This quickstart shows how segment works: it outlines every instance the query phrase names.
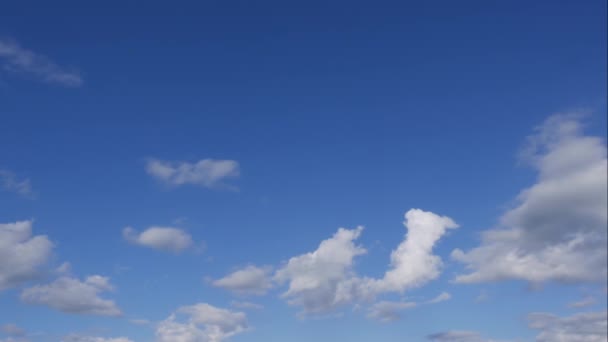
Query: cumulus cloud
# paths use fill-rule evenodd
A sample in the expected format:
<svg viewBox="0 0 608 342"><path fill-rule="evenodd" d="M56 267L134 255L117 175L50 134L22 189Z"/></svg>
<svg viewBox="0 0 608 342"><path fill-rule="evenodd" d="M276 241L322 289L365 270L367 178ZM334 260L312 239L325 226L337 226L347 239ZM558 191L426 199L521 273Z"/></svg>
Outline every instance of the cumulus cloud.
<svg viewBox="0 0 608 342"><path fill-rule="evenodd" d="M156 330L157 342L221 342L248 329L247 316L242 312L237 312L225 309L215 307L205 303L200 303L190 306L185 306L180 308L173 314L165 320L158 324ZM185 316L180 321L179 316Z"/></svg>
<svg viewBox="0 0 608 342"><path fill-rule="evenodd" d="M401 293L408 289L420 286L438 277L441 271L442 263L440 257L433 254L434 246L447 230L459 227L450 218L418 209L411 209L405 215L405 225L407 232L403 242L391 253L391 262L383 277L378 279L358 276L354 270L354 259L368 251L354 243L362 233L363 227L351 230L340 228L333 237L322 242L315 251L291 258L288 262L275 273L274 279L280 283L288 283L288 289L283 295L291 305L301 306L306 314L326 313L342 305L373 300L378 295L392 292Z"/></svg>
<svg viewBox="0 0 608 342"><path fill-rule="evenodd" d="M540 331L539 335L535 338L537 342L606 342L608 339L608 319L606 311L602 312L597 312L581 313L568 317L563 318L547 313L532 313L528 315L528 319L529 327Z"/></svg>
<svg viewBox="0 0 608 342"><path fill-rule="evenodd" d="M12 172L8 170L4 169L0 169L0 187L6 191L17 193L19 195L28 198L30 198L34 196L32 189L31 184L29 179L18 179L16 175Z"/></svg>
<svg viewBox="0 0 608 342"><path fill-rule="evenodd" d="M478 332L468 331L459 331L456 330L452 331L441 332L427 336L429 340L435 342L491 342L491 340L486 339L481 336Z"/></svg>
<svg viewBox="0 0 608 342"><path fill-rule="evenodd" d="M32 236L32 221L19 221L14 223L0 224L0 291L8 288L13 287L38 277L41 271L41 267L46 264L52 253L53 245L51 241L45 236L40 235L36 236Z"/></svg>
<svg viewBox="0 0 608 342"><path fill-rule="evenodd" d="M47 285L39 285L24 289L21 294L21 300L27 304L48 306L49 307L63 312L75 314L86 314L108 316L117 316L121 315L121 311L112 300L104 299L98 296L102 292L113 291L113 286L109 283L109 278L97 275L87 277L83 282L75 278L64 276Z"/></svg>
<svg viewBox="0 0 608 342"><path fill-rule="evenodd" d="M272 288L272 284L270 274L272 272L272 268L268 267L258 267L251 265L236 271L220 279L213 281L211 285L228 290L241 295L262 295Z"/></svg>
<svg viewBox="0 0 608 342"><path fill-rule="evenodd" d="M79 335L75 334L72 334L65 337L60 341L63 342L133 342L132 340L125 337L109 338L98 337L90 336Z"/></svg>
<svg viewBox="0 0 608 342"><path fill-rule="evenodd" d="M232 160L224 160L204 159L194 163L184 162L176 162L164 161L156 159L149 159L145 168L147 173L163 183L171 186L192 185L196 185L208 188L215 188L219 187L230 188L235 188L226 184L225 181L229 179L236 178L240 175L239 162Z"/></svg>
<svg viewBox="0 0 608 342"><path fill-rule="evenodd" d="M139 233L131 227L127 227L123 229L123 237L128 241L134 244L159 250L173 252L177 253L186 250L194 245L191 235L180 229L171 227L159 227L153 226Z"/></svg>
<svg viewBox="0 0 608 342"><path fill-rule="evenodd" d="M433 304L449 300L450 298L451 300L451 295L447 292L442 292L441 294L429 301L428 302L429 304Z"/></svg>
<svg viewBox="0 0 608 342"><path fill-rule="evenodd" d="M401 311L418 306L415 302L400 302L380 301L371 306L368 310L367 317L378 320L382 322L391 322L397 320L401 317Z"/></svg>
<svg viewBox="0 0 608 342"><path fill-rule="evenodd" d="M4 70L16 73L32 76L37 78L45 82L70 87L77 87L82 85L83 81L81 75L76 71L67 69L59 66L44 56L33 52L22 47L13 40L0 39L0 63Z"/></svg>
<svg viewBox="0 0 608 342"><path fill-rule="evenodd" d="M518 195L515 206L502 216L499 227L483 232L481 246L467 252L457 249L453 251L452 257L465 264L469 272L456 277L455 281L461 283L473 283L511 279L519 279L538 284L546 281L575 282L606 282L607 273L607 172L606 143L599 137L584 135L579 117L575 115L557 115L550 118L538 128L537 133L529 138L529 142L524 154L526 159L538 172L538 180L534 185L524 190Z"/></svg>

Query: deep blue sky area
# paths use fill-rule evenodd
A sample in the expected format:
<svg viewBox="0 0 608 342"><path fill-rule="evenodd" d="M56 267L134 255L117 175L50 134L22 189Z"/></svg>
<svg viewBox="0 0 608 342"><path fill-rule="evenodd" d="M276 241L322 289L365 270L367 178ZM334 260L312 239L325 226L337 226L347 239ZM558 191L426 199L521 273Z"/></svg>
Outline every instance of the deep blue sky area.
<svg viewBox="0 0 608 342"><path fill-rule="evenodd" d="M452 251L483 248L482 232L500 226L503 215L527 200L517 194L543 181L538 171L519 156L546 119L561 114L582 125L574 140L598 136L599 164L605 165L607 69L607 1L208 1L161 1L6 1L0 5L0 258L26 260L2 243L2 224L26 221L32 228L31 236L46 235L54 246L34 272L11 279L11 264L0 262L0 325L12 323L24 329L23 341L107 342L142 341L178 342L347 341L427 341L431 334L468 331L470 340L439 338L433 341L541 340L529 313L542 312L561 317L605 310L606 282L546 278L532 285L533 265L527 275L467 283L453 280L478 266L452 258ZM367 250L344 269L345 274L381 279L386 272L393 251L405 239L404 214L413 207L449 217L461 226L444 234L431 252L443 260L440 275L402 291L379 291L372 300L352 301L308 318L307 306L283 295L295 282L280 283L278 275L289 259L314 251L340 228L366 227L355 243ZM97 295L115 303L122 315L70 312L52 300L27 300L24 294L33 286L46 286L63 277L81 281L92 274L107 277L115 289ZM246 314L248 330L213 338L206 335L216 322L194 322L205 332L197 338L165 337L159 331L180 308L198 303ZM212 181L189 180L181 183L150 170L151 164L188 167L206 159L234 161L240 175ZM273 285L261 295L234 294L212 281L251 265L266 266ZM151 227L169 227L188 234L196 246L178 253L154 250L159 246L122 232L128 226L140 233ZM374 316L372 309L380 302L417 302L416 308L399 309L399 319ZM233 301L255 302L264 309L236 308ZM592 297L595 303L573 309L567 304ZM423 305L442 292L450 293L450 300ZM77 77L76 84L51 78L59 75ZM71 263L68 273L55 270L65 261ZM31 189L18 188L18 181L26 181ZM556 184L567 185L571 180L558 178ZM599 234L606 237L605 217ZM133 319L147 320L145 324L132 324ZM0 342L11 341L0 331Z"/></svg>

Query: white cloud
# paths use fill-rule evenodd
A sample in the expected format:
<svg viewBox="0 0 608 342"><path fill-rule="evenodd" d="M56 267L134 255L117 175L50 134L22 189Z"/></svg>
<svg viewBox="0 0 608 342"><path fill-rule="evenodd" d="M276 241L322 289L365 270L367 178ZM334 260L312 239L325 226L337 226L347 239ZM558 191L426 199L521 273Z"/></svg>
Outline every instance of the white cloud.
<svg viewBox="0 0 608 342"><path fill-rule="evenodd" d="M193 241L191 236L181 229L169 227L159 227L153 226L139 233L130 227L123 228L123 237L128 241L135 244L159 250L173 252L177 253L187 249L193 246Z"/></svg>
<svg viewBox="0 0 608 342"><path fill-rule="evenodd" d="M204 159L194 163L184 162L173 162L154 159L149 159L145 168L148 174L160 181L171 186L178 186L190 184L210 188L225 187L223 188L235 188L224 183L226 179L236 178L240 175L239 162L232 160L224 160Z"/></svg>
<svg viewBox="0 0 608 342"><path fill-rule="evenodd" d="M435 342L491 342L491 340L486 339L481 336L478 332L468 331L459 331L456 330L452 331L441 332L427 336L429 340Z"/></svg>
<svg viewBox="0 0 608 342"><path fill-rule="evenodd" d="M63 342L133 342L132 340L125 337L109 338L98 337L90 336L79 335L75 334L72 334L65 337L60 341Z"/></svg>
<svg viewBox="0 0 608 342"><path fill-rule="evenodd" d="M449 300L450 298L451 300L451 295L447 292L443 292L433 299L427 302L430 304L433 304Z"/></svg>
<svg viewBox="0 0 608 342"><path fill-rule="evenodd" d="M591 297L587 297L575 302L569 303L568 306L572 308L581 308L590 306L594 304L595 302L595 298Z"/></svg>
<svg viewBox="0 0 608 342"><path fill-rule="evenodd" d="M5 334L11 336L22 336L26 335L26 331L23 329L14 324L10 323L11 324L6 324L1 327L0 326L0 331L1 331Z"/></svg>
<svg viewBox="0 0 608 342"><path fill-rule="evenodd" d="M408 289L420 286L438 277L441 271L442 263L440 257L433 254L433 248L439 239L450 229L458 227L450 218L417 209L411 209L405 215L405 225L407 232L403 242L391 253L391 264L382 278L378 279L357 277L353 267L355 257L365 254L366 250L353 242L362 234L363 227L351 230L340 228L333 237L322 242L316 251L291 258L288 263L277 271L274 278L279 283L289 283L289 288L283 295L290 304L303 307L303 313L310 314L325 313L345 304L370 301L380 294L394 292L401 293Z"/></svg>
<svg viewBox="0 0 608 342"><path fill-rule="evenodd" d="M35 53L20 46L14 41L0 39L0 63L4 70L33 76L45 82L57 84L70 87L77 87L82 85L83 81L81 75L77 72L73 70L68 70L57 65L46 57Z"/></svg>
<svg viewBox="0 0 608 342"><path fill-rule="evenodd" d="M17 193L19 195L28 198L32 198L34 195L32 190L31 183L29 179L18 179L14 173L8 170L4 169L0 169L0 187L6 191Z"/></svg>
<svg viewBox="0 0 608 342"><path fill-rule="evenodd" d="M391 322L397 320L401 317L401 311L418 306L413 302L399 302L381 301L369 307L367 317L378 320L382 322Z"/></svg>
<svg viewBox="0 0 608 342"><path fill-rule="evenodd" d="M85 314L109 316L117 316L121 315L121 311L113 301L98 297L101 292L112 291L113 287L110 283L108 278L97 275L86 277L85 281L81 281L75 278L64 276L47 285L39 285L24 289L21 294L21 300L27 304L38 305L44 305L63 312L77 314Z"/></svg>
<svg viewBox="0 0 608 342"><path fill-rule="evenodd" d="M353 269L354 258L367 253L364 248L357 246L354 242L361 234L363 226L352 230L341 228L329 239L322 241L315 251L291 258L285 265L276 272L275 280L280 283L288 282L288 289L283 295L290 304L304 307L305 313L324 313L340 305L351 301L351 290L358 285Z"/></svg>
<svg viewBox="0 0 608 342"><path fill-rule="evenodd" d="M245 295L263 295L273 286L270 277L270 273L272 272L272 268L268 267L258 267L251 265L236 271L220 279L213 281L211 285L218 287L223 288L238 294Z"/></svg>
<svg viewBox="0 0 608 342"><path fill-rule="evenodd" d="M34 279L40 275L40 268L46 264L52 253L53 245L51 241L45 236L32 236L32 221L19 221L14 223L0 224L0 291L12 287L16 286L30 280Z"/></svg>
<svg viewBox="0 0 608 342"><path fill-rule="evenodd" d="M129 322L136 325L148 325L152 323L149 320L145 319L130 319Z"/></svg>
<svg viewBox="0 0 608 342"><path fill-rule="evenodd" d="M536 342L606 342L608 339L608 319L606 311L602 312L597 312L581 313L568 317L563 318L547 313L533 313L528 315L529 328L540 330L540 334L536 338Z"/></svg>
<svg viewBox="0 0 608 342"><path fill-rule="evenodd" d="M243 313L215 307L205 303L200 303L190 306L185 306L180 308L167 319L159 323L156 329L157 342L220 342L225 340L248 329L247 316ZM185 315L186 317L180 322L177 315Z"/></svg>
<svg viewBox="0 0 608 342"><path fill-rule="evenodd" d="M511 279L520 279L539 284L546 281L577 282L606 282L607 273L607 181L608 163L606 157L606 144L601 138L583 135L578 117L574 115L557 115L548 119L529 140L525 155L527 160L539 171L537 183L518 194L516 206L502 216L499 227L483 232L481 245L467 252L456 249L452 254L453 258L466 264L469 273L457 276L455 282L473 283Z"/></svg>

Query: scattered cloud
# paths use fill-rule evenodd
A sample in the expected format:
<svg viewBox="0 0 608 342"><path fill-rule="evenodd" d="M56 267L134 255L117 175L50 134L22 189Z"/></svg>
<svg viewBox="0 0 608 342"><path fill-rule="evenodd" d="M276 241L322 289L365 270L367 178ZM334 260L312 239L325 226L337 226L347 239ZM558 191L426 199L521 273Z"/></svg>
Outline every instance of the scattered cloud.
<svg viewBox="0 0 608 342"><path fill-rule="evenodd" d="M6 191L17 193L19 195L26 198L33 198L34 196L32 189L31 183L29 179L18 179L16 175L12 172L8 170L4 169L0 169L0 187Z"/></svg>
<svg viewBox="0 0 608 342"><path fill-rule="evenodd" d="M67 69L56 64L46 57L21 47L18 43L12 40L0 39L0 64L5 71L32 76L45 82L70 87L77 87L83 85L83 80L81 76L77 71Z"/></svg>
<svg viewBox="0 0 608 342"><path fill-rule="evenodd" d="M606 342L608 339L608 319L606 311L602 312L597 312L581 313L571 316L563 318L547 313L532 313L528 315L528 322L530 328L541 331L536 338L536 342Z"/></svg>
<svg viewBox="0 0 608 342"><path fill-rule="evenodd" d="M238 309L245 309L243 310L252 309L257 310L265 308L263 306L263 305L255 303L244 301L231 301L231 306Z"/></svg>
<svg viewBox="0 0 608 342"><path fill-rule="evenodd" d="M449 300L450 298L451 300L451 295L447 292L443 292L433 299L427 302L430 304L433 304Z"/></svg>
<svg viewBox="0 0 608 342"><path fill-rule="evenodd" d="M18 337L26 335L26 331L15 324L9 323L10 324L6 324L1 327L0 326L0 331L1 331L5 334L10 336L14 336Z"/></svg>
<svg viewBox="0 0 608 342"><path fill-rule="evenodd" d="M0 291L23 283L36 278L40 275L41 267L46 264L52 253L53 244L47 237L42 235L32 236L32 229L33 221L19 221L14 223L0 224Z"/></svg>
<svg viewBox="0 0 608 342"><path fill-rule="evenodd" d="M205 303L200 303L190 306L185 306L180 308L173 314L165 320L158 324L156 330L157 342L220 342L248 330L247 316L242 312L237 312L225 309L215 307ZM179 316L184 316L180 322Z"/></svg>
<svg viewBox="0 0 608 342"><path fill-rule="evenodd" d="M458 227L450 218L417 209L411 209L405 215L405 225L407 232L403 242L391 253L391 264L382 278L378 279L357 277L353 267L355 257L366 254L366 249L353 243L363 231L362 227L352 230L341 228L333 237L322 242L315 251L292 258L275 273L275 280L279 283L288 283L289 288L283 295L291 305L302 306L304 314L313 314L326 313L342 305L373 300L378 295L391 292L401 293L408 289L420 286L438 277L441 271L442 263L440 257L433 254L433 247L446 231Z"/></svg>
<svg viewBox="0 0 608 342"><path fill-rule="evenodd" d="M368 310L367 317L378 320L382 322L391 322L400 319L402 311L407 309L416 307L418 305L414 302L400 302L380 301L371 306Z"/></svg>
<svg viewBox="0 0 608 342"><path fill-rule="evenodd" d="M468 331L459 331L456 330L452 331L441 332L427 336L429 340L435 342L491 342L491 340L486 339L481 336L478 332Z"/></svg>
<svg viewBox="0 0 608 342"><path fill-rule="evenodd" d="M123 237L128 241L134 244L159 250L177 253L181 252L193 246L193 241L191 236L187 233L179 228L167 227L161 227L153 226L139 233L131 227L127 227L123 229Z"/></svg>
<svg viewBox="0 0 608 342"><path fill-rule="evenodd" d="M606 144L600 137L583 135L579 115L556 115L548 119L529 140L524 157L539 173L537 183L518 194L516 206L502 216L499 227L483 232L481 245L467 252L457 249L453 251L452 257L466 265L470 273L458 275L454 281L460 283L474 283L514 279L520 279L537 284L548 281L572 282L606 282L607 273L607 195L606 191L608 166Z"/></svg>
<svg viewBox="0 0 608 342"><path fill-rule="evenodd" d="M97 275L93 275L88 277L83 281L70 277L64 276L47 285L39 285L24 289L21 294L21 300L27 304L48 306L49 307L63 312L75 314L86 314L108 316L117 316L121 315L121 311L113 301L98 297L101 292L113 291L113 286L109 283L109 278Z"/></svg>
<svg viewBox="0 0 608 342"><path fill-rule="evenodd" d="M129 322L136 325L149 325L152 323L149 320L145 319L130 319Z"/></svg>
<svg viewBox="0 0 608 342"><path fill-rule="evenodd" d="M587 297L575 302L569 303L568 306L572 308L582 308L587 307L592 305L596 302L594 297Z"/></svg>
<svg viewBox="0 0 608 342"><path fill-rule="evenodd" d="M97 337L80 335L74 334L72 334L65 337L60 341L63 342L133 342L132 340L125 337L109 338Z"/></svg>
<svg viewBox="0 0 608 342"><path fill-rule="evenodd" d="M169 186L196 185L208 188L222 188L237 189L234 187L225 183L226 180L236 178L240 175L239 162L232 160L224 160L204 159L194 163L184 162L176 162L164 161L155 159L148 160L145 168L147 173L158 180Z"/></svg>
<svg viewBox="0 0 608 342"><path fill-rule="evenodd" d="M236 271L220 279L213 281L211 285L228 290L240 295L262 295L272 288L271 276L272 268L270 267L258 267L251 265Z"/></svg>

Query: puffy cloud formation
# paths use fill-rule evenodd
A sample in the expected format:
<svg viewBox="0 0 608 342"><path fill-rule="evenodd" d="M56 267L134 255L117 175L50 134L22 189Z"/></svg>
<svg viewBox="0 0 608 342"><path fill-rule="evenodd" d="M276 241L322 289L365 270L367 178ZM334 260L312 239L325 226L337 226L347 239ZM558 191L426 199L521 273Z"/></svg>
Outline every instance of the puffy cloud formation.
<svg viewBox="0 0 608 342"><path fill-rule="evenodd" d="M233 160L224 160L204 159L195 163L181 162L171 162L154 159L150 159L147 163L145 168L147 173L165 184L172 186L179 186L188 184L201 186L209 188L220 187L226 187L225 180L240 176L239 163Z"/></svg>
<svg viewBox="0 0 608 342"><path fill-rule="evenodd" d="M401 317L401 311L418 306L413 302L400 302L380 301L371 306L368 310L367 317L378 320L382 322L389 322L397 320Z"/></svg>
<svg viewBox="0 0 608 342"><path fill-rule="evenodd" d="M24 289L21 294L21 300L27 304L38 305L43 305L63 312L75 314L85 314L109 316L117 316L121 315L121 311L113 301L105 299L99 297L99 293L114 290L108 278L97 275L87 277L84 281L69 277L64 276L47 285L39 285Z"/></svg>
<svg viewBox="0 0 608 342"><path fill-rule="evenodd" d="M193 246L193 241L191 236L181 229L169 227L151 227L139 233L131 227L127 227L123 229L123 237L130 242L142 246L164 251L173 252L177 253L187 249Z"/></svg>
<svg viewBox="0 0 608 342"><path fill-rule="evenodd" d="M14 223L0 224L0 291L8 288L13 287L35 278L40 274L41 268L45 264L52 254L53 244L46 236L32 236L32 221L19 221Z"/></svg>
<svg viewBox="0 0 608 342"><path fill-rule="evenodd" d="M156 329L157 342L221 342L232 336L246 331L248 327L247 319L245 313L232 311L215 307L205 303L201 303L190 306L185 306L180 308L167 319L159 323ZM185 319L181 323L178 319L178 315L186 315Z"/></svg>
<svg viewBox="0 0 608 342"><path fill-rule="evenodd" d="M510 279L520 279L535 283L550 281L573 282L606 282L607 273L607 171L606 144L601 138L583 135L578 117L574 115L558 115L549 118L530 139L524 156L539 172L537 183L521 192L517 198L517 205L502 216L499 227L483 232L481 245L467 252L456 249L451 256L466 265L470 273L457 276L455 281L461 283L472 283Z"/></svg>
<svg viewBox="0 0 608 342"><path fill-rule="evenodd" d="M3 188L4 190L16 193L24 197L32 197L33 195L31 184L29 179L18 180L14 173L8 170L0 169L0 188Z"/></svg>
<svg viewBox="0 0 608 342"><path fill-rule="evenodd" d="M540 334L536 338L536 342L606 342L608 339L608 322L607 311L599 312L582 313L563 318L547 313L533 313L528 315L529 328L540 330Z"/></svg>
<svg viewBox="0 0 608 342"><path fill-rule="evenodd" d="M133 342L133 341L129 339L124 337L112 338L107 338L99 337L87 336L72 334L65 337L60 341L63 342Z"/></svg>
<svg viewBox="0 0 608 342"><path fill-rule="evenodd" d="M362 301L371 301L379 294L391 292L402 292L408 289L419 286L439 276L442 265L441 258L433 254L433 248L439 239L450 229L458 227L450 218L417 209L411 209L405 215L405 225L407 232L404 240L391 254L391 262L389 268L382 278L378 279L358 277L353 269L355 257L365 254L366 250L353 242L362 234L363 227L351 230L340 228L333 237L322 242L315 251L291 258L288 263L277 271L274 278L280 283L288 282L289 288L283 295L291 305L301 306L306 314L325 313L341 305Z"/></svg>
<svg viewBox="0 0 608 342"><path fill-rule="evenodd" d="M442 332L430 335L428 337L429 340L435 342L492 342L491 340L485 339L478 332L468 331L458 331L450 331Z"/></svg>
<svg viewBox="0 0 608 342"><path fill-rule="evenodd" d="M4 69L12 72L30 75L40 79L45 82L57 84L70 87L76 87L82 85L83 81L79 73L72 70L67 70L57 65L46 57L23 48L14 41L10 40L4 40L0 39L0 63Z"/></svg>
<svg viewBox="0 0 608 342"><path fill-rule="evenodd" d="M272 286L270 274L273 270L269 267L258 267L251 265L236 271L220 279L213 281L212 285L223 288L242 295L264 295Z"/></svg>

